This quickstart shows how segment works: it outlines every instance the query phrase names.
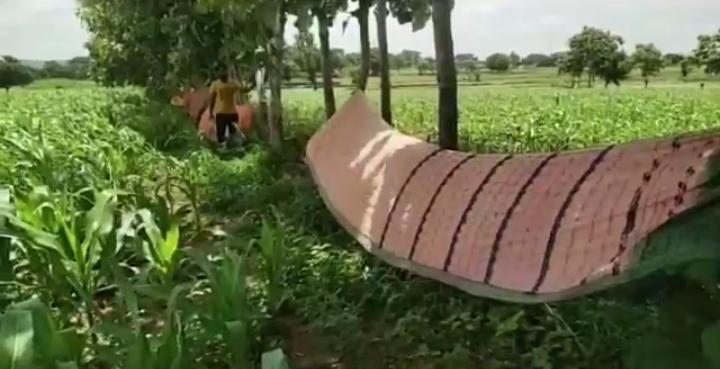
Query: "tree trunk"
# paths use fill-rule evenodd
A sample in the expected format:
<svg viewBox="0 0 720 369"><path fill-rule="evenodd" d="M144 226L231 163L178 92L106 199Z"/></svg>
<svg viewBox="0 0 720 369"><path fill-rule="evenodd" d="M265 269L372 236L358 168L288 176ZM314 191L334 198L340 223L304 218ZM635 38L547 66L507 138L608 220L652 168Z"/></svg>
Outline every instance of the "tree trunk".
<svg viewBox="0 0 720 369"><path fill-rule="evenodd" d="M282 147L283 137L282 106L282 85L283 65L284 33L286 20L285 5L285 1L283 0L278 8L278 12L275 16L274 36L269 46L268 54L270 59L270 80L271 98L269 110L270 123L269 126L269 140L272 147L277 148Z"/></svg>
<svg viewBox="0 0 720 369"><path fill-rule="evenodd" d="M648 88L649 80L650 79L646 78L644 80L644 87L647 88Z"/></svg>
<svg viewBox="0 0 720 369"><path fill-rule="evenodd" d="M255 121L258 122L258 134L261 139L265 140L269 140L269 129L268 114L267 112L268 108L266 96L266 89L265 78L267 70L265 67L257 69L255 76L256 84L256 93L258 97L258 109L256 110Z"/></svg>
<svg viewBox="0 0 720 369"><path fill-rule="evenodd" d="M383 118L388 124L392 125L391 92L390 72L387 35L387 13L386 0L378 0L375 12L377 23L377 32L379 51L379 62L381 82L381 114Z"/></svg>
<svg viewBox="0 0 720 369"><path fill-rule="evenodd" d="M327 15L323 12L318 15L319 35L321 47L321 57L325 106L326 118L328 119L334 115L336 109L334 91L330 49L329 36L329 28Z"/></svg>
<svg viewBox="0 0 720 369"><path fill-rule="evenodd" d="M361 65L358 83L358 88L364 91L366 90L368 78L370 70L370 51L369 28L369 14L370 0L359 0L359 7L357 15L360 29L361 49Z"/></svg>
<svg viewBox="0 0 720 369"><path fill-rule="evenodd" d="M313 90L316 91L318 87L317 84L316 73L315 71L311 71L309 74L309 77Z"/></svg>
<svg viewBox="0 0 720 369"><path fill-rule="evenodd" d="M439 87L439 144L442 148L454 150L458 149L458 123L457 78L451 20L451 14L454 4L454 0L432 0L432 14L437 70L437 79Z"/></svg>

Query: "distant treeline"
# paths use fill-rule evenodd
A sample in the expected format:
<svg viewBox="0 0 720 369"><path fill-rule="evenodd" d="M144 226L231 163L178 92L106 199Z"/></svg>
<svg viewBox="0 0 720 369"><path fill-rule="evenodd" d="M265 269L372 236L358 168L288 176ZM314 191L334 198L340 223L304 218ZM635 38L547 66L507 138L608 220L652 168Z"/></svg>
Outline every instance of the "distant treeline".
<svg viewBox="0 0 720 369"><path fill-rule="evenodd" d="M529 68L557 68L559 74L569 75L574 86L585 76L590 87L599 79L606 84L620 84L633 69L638 69L646 84L650 81L649 77L654 76L667 66L680 66L684 78L695 68L702 68L707 74L717 74L720 69L714 59L707 56L714 49L711 41L719 36L702 35L698 37L698 48L687 55L675 53L662 53L653 43L637 44L631 54L626 53L623 47L624 42L622 37L594 27L584 27L580 32L572 36L568 41L569 50L547 54L533 52L523 57L515 52L497 52L482 59L471 53L463 53L455 55L455 64L457 72L465 75L467 79L480 81L482 70L499 73L509 71L520 67ZM286 81L296 78L306 78L314 87L318 87L318 80L322 65L322 55L310 33L298 33L292 45L287 46L285 53L288 57L284 59L284 76ZM430 57L424 57L420 51L404 50L395 54L389 53L388 58L390 69L398 71L412 69L419 75L435 74L436 60ZM331 68L335 77L344 76L351 77L354 84L358 78L361 65L361 54L357 52L349 53L342 49L336 48L330 50ZM370 76L380 76L380 50L374 47L370 53Z"/></svg>
<svg viewBox="0 0 720 369"><path fill-rule="evenodd" d="M89 71L90 59L87 57L76 57L65 62L52 61L48 61L43 64L42 68L33 67L12 56L7 55L0 58L0 88L8 90L12 87L17 86L23 86L32 83L35 79L57 78L61 78L81 80L89 79Z"/></svg>

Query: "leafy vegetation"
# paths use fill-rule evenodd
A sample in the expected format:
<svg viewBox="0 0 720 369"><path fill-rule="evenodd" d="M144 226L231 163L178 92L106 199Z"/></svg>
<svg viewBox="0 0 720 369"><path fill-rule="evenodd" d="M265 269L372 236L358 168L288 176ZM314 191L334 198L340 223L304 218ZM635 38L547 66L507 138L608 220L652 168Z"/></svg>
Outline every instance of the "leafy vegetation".
<svg viewBox="0 0 720 369"><path fill-rule="evenodd" d="M528 91L458 87L456 67L465 72L475 84L534 84L534 78L519 66L554 66L576 86L583 76L591 88L599 78L619 86L637 66L646 86L664 65L662 53L650 44L642 45L628 58L621 35L587 26L569 39L567 52L521 58L517 53L491 55L482 66L475 55L455 55L452 33L453 1L401 0L198 0L130 2L81 0L79 15L90 32L90 59L74 58L68 75L59 63L48 62L43 69L47 76L75 78L88 73L105 88L13 91L0 99L0 307L0 367L86 368L284 368L293 367L400 368L595 368L600 363L607 368L685 367L712 368L720 366L720 313L716 310L718 267L714 264L694 265L563 304L520 306L476 298L388 267L363 253L327 212L301 159L307 138L335 111L335 78L352 77L352 85L370 91L369 76L380 75L380 110L402 131L437 142L442 146L482 152L523 152L573 149L707 128L718 122L717 89L672 88L605 90L563 90L547 88L566 77L542 79L545 88ZM200 87L223 70L255 87L268 140L217 152L205 146L186 117L166 102L179 88ZM436 51L433 58L408 49L395 56L388 53L386 21L389 14L418 31L431 19ZM694 66L718 75L718 35L703 35L692 55L664 58L680 65L680 73L687 80ZM348 7L360 27L360 54L331 48L327 30ZM439 94L428 89L391 90L390 67L435 73ZM33 73L8 56L0 67L2 88L27 84ZM303 72L314 88L319 71L323 80L323 100L314 91L283 90L283 82ZM373 6L378 24L378 49L370 49L369 18ZM287 47L284 36L289 16L298 30L295 46ZM309 30L314 20L319 21L320 48ZM481 82L481 68L509 73L491 73Z"/></svg>
<svg viewBox="0 0 720 369"><path fill-rule="evenodd" d="M657 74L664 66L664 62L661 51L652 44L638 44L632 57L633 62L638 66L644 79L646 89L649 83L649 77Z"/></svg>
<svg viewBox="0 0 720 369"><path fill-rule="evenodd" d="M509 56L505 54L501 53L497 53L491 55L487 57L486 62L486 67L492 71L506 71L510 69L511 64L511 60Z"/></svg>
<svg viewBox="0 0 720 369"><path fill-rule="evenodd" d="M484 367L499 368L594 367L598 361L611 368L645 368L658 351L683 354L684 362L711 368L716 358L715 293L710 279L716 270L703 265L688 273L698 278L659 276L590 297L558 304L521 306L474 298L436 283L386 267L358 248L327 212L297 154L288 148L289 161L279 161L276 153L256 144L229 153L215 153L196 140L189 121L169 106L148 100L139 89L18 90L2 99L0 154L0 235L2 275L0 302L4 308L1 335L17 342L17 360L49 360L45 367L255 367L262 365L322 366L340 362L348 368ZM461 88L461 135L464 150L522 152L584 147L710 127L720 116L715 106L717 91L688 89L571 90L536 89L532 93L509 89ZM434 110L428 108L437 97L430 89L397 90L393 109L399 130L422 137L436 135ZM287 95L286 106L290 132L300 146L325 118L321 91ZM690 305L669 283L686 283L697 302ZM678 337L680 331L687 339L675 344L662 337ZM70 347L44 344L50 342L79 342ZM689 317L669 326L671 318Z"/></svg>

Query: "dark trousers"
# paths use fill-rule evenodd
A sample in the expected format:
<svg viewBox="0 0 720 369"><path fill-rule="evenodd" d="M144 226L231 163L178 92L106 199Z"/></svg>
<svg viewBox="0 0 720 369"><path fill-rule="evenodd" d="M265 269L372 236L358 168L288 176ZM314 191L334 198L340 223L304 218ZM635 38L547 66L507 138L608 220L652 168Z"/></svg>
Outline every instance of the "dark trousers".
<svg viewBox="0 0 720 369"><path fill-rule="evenodd" d="M226 130L229 130L229 137L235 134L236 128L234 124L238 122L238 115L235 113L226 114L228 113L216 113L215 118L217 141L220 143L224 142L226 135Z"/></svg>

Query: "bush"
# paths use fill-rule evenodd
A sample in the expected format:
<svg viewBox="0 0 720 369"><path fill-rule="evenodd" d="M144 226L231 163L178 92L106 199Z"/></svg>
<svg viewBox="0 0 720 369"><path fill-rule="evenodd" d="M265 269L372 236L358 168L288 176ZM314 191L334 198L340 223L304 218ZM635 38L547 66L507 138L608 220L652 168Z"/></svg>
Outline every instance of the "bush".
<svg viewBox="0 0 720 369"><path fill-rule="evenodd" d="M500 53L496 53L489 56L486 60L486 64L487 68L493 71L506 71L510 69L511 60L509 56L505 54Z"/></svg>

